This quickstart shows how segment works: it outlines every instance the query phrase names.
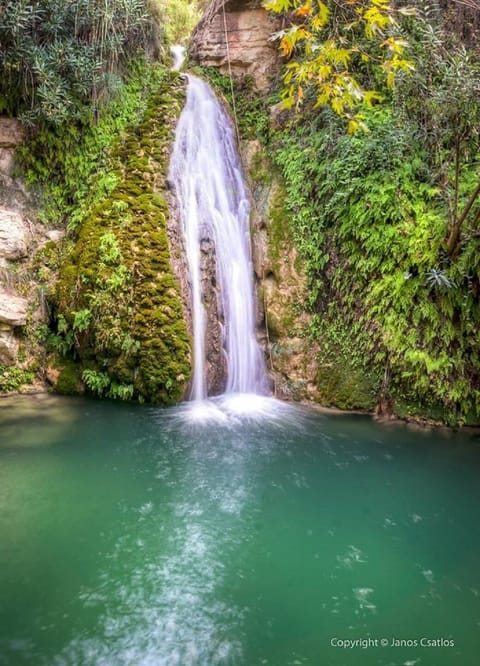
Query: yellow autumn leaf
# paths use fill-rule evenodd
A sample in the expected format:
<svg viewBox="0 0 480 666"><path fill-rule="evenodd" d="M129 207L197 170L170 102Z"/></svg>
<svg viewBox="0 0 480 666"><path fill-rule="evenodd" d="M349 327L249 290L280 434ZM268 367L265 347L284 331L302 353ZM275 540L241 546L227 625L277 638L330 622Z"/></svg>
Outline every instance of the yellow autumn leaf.
<svg viewBox="0 0 480 666"><path fill-rule="evenodd" d="M268 11L272 11L278 13L289 10L291 6L291 0L270 0L263 3L263 7Z"/></svg>
<svg viewBox="0 0 480 666"><path fill-rule="evenodd" d="M354 134L358 131L359 127L359 123L353 118L349 120L347 127L347 132L350 136Z"/></svg>
<svg viewBox="0 0 480 666"><path fill-rule="evenodd" d="M340 97L334 97L331 102L331 106L334 111L339 115L343 114L344 106L344 102L342 98Z"/></svg>
<svg viewBox="0 0 480 666"><path fill-rule="evenodd" d="M379 101L383 100L382 95L375 91L370 90L366 91L365 90L363 97L363 101L367 106L371 107L375 101Z"/></svg>
<svg viewBox="0 0 480 666"><path fill-rule="evenodd" d="M312 12L312 10L311 1L307 1L302 5L295 11L295 15L298 17L304 17L309 16Z"/></svg>

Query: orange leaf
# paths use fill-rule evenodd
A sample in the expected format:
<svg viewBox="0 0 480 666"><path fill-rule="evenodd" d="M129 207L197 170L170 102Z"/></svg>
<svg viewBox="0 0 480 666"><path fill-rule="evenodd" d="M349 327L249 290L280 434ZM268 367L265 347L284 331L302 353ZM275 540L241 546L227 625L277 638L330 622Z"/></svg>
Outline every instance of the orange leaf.
<svg viewBox="0 0 480 666"><path fill-rule="evenodd" d="M311 2L307 1L300 7L295 11L296 16L301 17L309 16L310 15L312 11Z"/></svg>

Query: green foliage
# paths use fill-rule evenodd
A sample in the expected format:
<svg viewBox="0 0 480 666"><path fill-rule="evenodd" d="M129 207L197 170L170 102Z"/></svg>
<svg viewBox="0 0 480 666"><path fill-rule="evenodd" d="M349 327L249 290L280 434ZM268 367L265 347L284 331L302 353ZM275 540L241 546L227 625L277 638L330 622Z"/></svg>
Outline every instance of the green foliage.
<svg viewBox="0 0 480 666"><path fill-rule="evenodd" d="M478 421L480 417L480 349L477 332L480 310L478 298L478 260L473 259L474 251L468 243L461 261L451 263L444 251L446 205L435 182L428 153L414 123L398 122L387 105L365 114L369 132L348 137L330 113L306 117L301 126L291 126L278 138L273 153L284 175L293 236L299 250L306 261L310 285L309 307L315 314L311 334L321 341L324 372L335 359L346 358L353 371L370 377L379 400L409 407L410 413L435 414L450 423ZM462 186L471 179L471 172L461 173Z"/></svg>
<svg viewBox="0 0 480 666"><path fill-rule="evenodd" d="M375 86L379 80L384 87L392 88L398 73L413 70L413 64L404 56L408 44L400 30L400 19L413 13L413 9L405 6L397 7L388 0L351 0L345 3L326 0L267 0L264 4L267 10L280 14L288 13L286 17L286 27L275 35L279 40L282 55L290 60L287 64L284 79L285 87L282 94L285 108L298 107L306 98L313 98L317 107L328 106L337 114L349 120L348 131L352 133L365 126L363 116L359 109L370 107L383 97Z"/></svg>
<svg viewBox="0 0 480 666"><path fill-rule="evenodd" d="M48 350L53 351L64 357L68 354L74 343L74 335L73 330L71 330L65 318L62 314L59 314L57 318L56 327L56 332L53 332L48 329L44 330L44 336L47 347Z"/></svg>
<svg viewBox="0 0 480 666"><path fill-rule="evenodd" d="M149 95L147 107L142 116L128 126L112 145L104 168L104 178L114 185L100 196L96 195L94 205L84 212L84 218L79 222L76 241L71 244L62 267L56 298L58 330L56 335L84 366L82 377L88 389L97 395L126 400L134 399L159 403L171 403L181 398L190 373L190 347L178 287L171 271L166 224L168 209L161 188L166 178L169 143L173 140L174 123L183 102L183 89L174 75Z"/></svg>
<svg viewBox="0 0 480 666"><path fill-rule="evenodd" d="M82 373L82 379L89 391L98 397L102 398L104 397L126 401L131 400L134 396L135 390L133 384L120 384L112 380L108 373L89 369L85 369Z"/></svg>
<svg viewBox="0 0 480 666"><path fill-rule="evenodd" d="M21 368L10 366L0 365L0 392L10 392L17 391L24 385L30 384L34 381L35 375L33 371L21 369Z"/></svg>
<svg viewBox="0 0 480 666"><path fill-rule="evenodd" d="M166 38L167 44L186 44L189 36L193 28L200 19L200 9L196 0L149 0L150 9L159 22L162 26Z"/></svg>
<svg viewBox="0 0 480 666"><path fill-rule="evenodd" d="M90 390L97 395L101 397L104 395L106 389L110 386L111 380L108 374L104 372L99 372L91 369L87 369L82 372L82 379Z"/></svg>
<svg viewBox="0 0 480 666"><path fill-rule="evenodd" d="M278 100L274 98L267 100L260 96L254 86L253 79L248 76L231 80L228 76L220 74L216 67L197 68L199 74L207 79L220 97L224 99L231 112L232 118L238 122L238 131L241 139L246 140L257 138L264 143L268 143L270 130L270 122L268 108L270 104Z"/></svg>
<svg viewBox="0 0 480 666"><path fill-rule="evenodd" d="M91 322L92 317L92 313L87 307L85 309L71 313L75 316L74 317L72 327L73 331L77 331L82 332L87 330Z"/></svg>
<svg viewBox="0 0 480 666"><path fill-rule="evenodd" d="M56 127L43 123L34 138L19 150L20 163L28 185L41 193L42 210L41 217L48 225L64 226L68 220L70 229L75 228L93 206L115 188L117 176L109 170L109 153L111 144L124 132L127 126L140 121L146 110L147 101L155 89L164 82L168 72L163 66L152 66L140 58L130 69L130 82L122 89L122 95L111 100L103 108L96 123L89 115L82 122L66 124Z"/></svg>
<svg viewBox="0 0 480 666"><path fill-rule="evenodd" d="M151 20L146 0L77 0L73 3L62 0L17 0L3 3L0 16L0 112L20 116L26 124L35 125L40 121L57 126L80 118L89 107L94 109L121 86L126 67L132 58L145 51L151 38Z"/></svg>
<svg viewBox="0 0 480 666"><path fill-rule="evenodd" d="M454 34L448 33L436 17L432 18L427 5L411 25L412 38L412 54L415 64L415 73L404 80L400 79L395 96L396 106L407 122L414 122L428 151L428 159L432 174L444 200L447 212L446 249L451 258L456 259L462 250L463 239L470 239L477 233L480 216L480 171L474 167L478 162L478 152L480 148L480 106L478 102L480 94L480 60L477 52L467 50Z"/></svg>

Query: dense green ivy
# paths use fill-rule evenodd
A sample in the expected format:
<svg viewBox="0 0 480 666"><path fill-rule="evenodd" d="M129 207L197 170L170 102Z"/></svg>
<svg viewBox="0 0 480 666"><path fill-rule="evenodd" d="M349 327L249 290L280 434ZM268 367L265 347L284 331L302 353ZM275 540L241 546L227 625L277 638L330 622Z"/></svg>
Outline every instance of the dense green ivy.
<svg viewBox="0 0 480 666"><path fill-rule="evenodd" d="M450 261L444 249L447 226L445 203L434 181L423 142L415 138L415 126L396 122L389 105L370 111L366 118L370 132L347 137L329 114L317 114L284 130L277 138L273 153L285 179L291 227L298 248L306 260L311 289L309 306L314 315L312 333L321 343L324 354L340 355L375 378L379 398L401 415L416 414L438 418L450 423L478 422L480 418L480 348L477 332L480 318L478 238L466 243L458 261ZM461 176L461 197L466 198L476 172L466 169Z"/></svg>

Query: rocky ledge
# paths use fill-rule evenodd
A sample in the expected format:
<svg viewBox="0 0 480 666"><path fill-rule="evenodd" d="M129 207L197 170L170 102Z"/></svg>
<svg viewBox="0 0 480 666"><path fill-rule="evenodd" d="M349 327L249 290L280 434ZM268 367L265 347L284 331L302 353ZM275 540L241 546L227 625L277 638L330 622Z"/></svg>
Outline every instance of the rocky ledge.
<svg viewBox="0 0 480 666"><path fill-rule="evenodd" d="M216 66L223 75L229 73L229 60L233 76L251 75L258 90L268 89L279 72L279 59L277 45L271 41L271 35L280 28L278 20L273 17L263 8L261 0L213 0L206 11L204 16L193 34L189 50L192 60L204 66Z"/></svg>

